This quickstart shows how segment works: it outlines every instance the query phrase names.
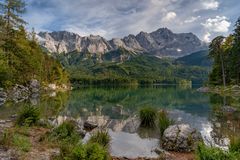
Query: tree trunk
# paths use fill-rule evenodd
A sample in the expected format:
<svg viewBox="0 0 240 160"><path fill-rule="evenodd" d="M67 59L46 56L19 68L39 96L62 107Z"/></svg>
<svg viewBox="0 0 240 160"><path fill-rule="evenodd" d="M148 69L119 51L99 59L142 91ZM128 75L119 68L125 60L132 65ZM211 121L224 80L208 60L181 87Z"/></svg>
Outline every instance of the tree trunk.
<svg viewBox="0 0 240 160"><path fill-rule="evenodd" d="M221 60L221 64L222 74L224 89L226 86L226 78L224 64L223 60L223 56L224 55L220 54Z"/></svg>

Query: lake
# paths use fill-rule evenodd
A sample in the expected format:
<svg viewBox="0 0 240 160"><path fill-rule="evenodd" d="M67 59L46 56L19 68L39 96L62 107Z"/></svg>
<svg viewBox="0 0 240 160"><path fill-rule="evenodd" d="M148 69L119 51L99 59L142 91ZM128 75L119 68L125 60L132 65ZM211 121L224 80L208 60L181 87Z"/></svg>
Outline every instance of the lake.
<svg viewBox="0 0 240 160"><path fill-rule="evenodd" d="M75 118L80 124L87 120L95 121L100 126L107 127L112 138L111 145L111 152L113 156L139 157L156 157L157 155L153 150L159 146L159 134L157 130L144 129L138 127L137 115L140 108L145 106L149 106L159 109L163 109L168 111L170 117L177 123L188 123L193 127L198 129L202 135L206 144L220 147L226 149L231 137L240 136L240 116L239 112L228 112L224 111L223 106L232 106L240 109L240 99L235 97L223 97L213 94L200 93L195 90L200 86L187 87L160 85L147 87L87 87L65 93L58 93L53 92L38 98L31 99L27 102L22 102L17 105L8 103L0 107L0 119L6 119L15 114L27 103L37 105L40 109L43 117L53 119L59 123L67 117ZM88 139L89 135L88 133L83 142Z"/></svg>

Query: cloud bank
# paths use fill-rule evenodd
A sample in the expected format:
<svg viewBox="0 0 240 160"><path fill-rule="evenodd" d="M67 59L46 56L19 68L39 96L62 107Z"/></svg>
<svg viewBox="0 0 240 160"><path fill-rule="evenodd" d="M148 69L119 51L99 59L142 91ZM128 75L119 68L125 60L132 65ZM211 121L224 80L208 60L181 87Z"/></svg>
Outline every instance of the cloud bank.
<svg viewBox="0 0 240 160"><path fill-rule="evenodd" d="M136 34L141 31L151 32L161 27L167 27L175 32L192 32L196 34L203 40L209 40L218 34L228 34L232 29L233 23L237 18L240 6L237 0L230 0L226 1L222 0L120 0L43 0L39 1L35 0L28 0L27 14L23 17L29 22L29 28L33 27L38 31L52 31L65 30L78 33L83 36L85 35L94 34L100 35L110 39L114 37L122 37L131 34Z"/></svg>

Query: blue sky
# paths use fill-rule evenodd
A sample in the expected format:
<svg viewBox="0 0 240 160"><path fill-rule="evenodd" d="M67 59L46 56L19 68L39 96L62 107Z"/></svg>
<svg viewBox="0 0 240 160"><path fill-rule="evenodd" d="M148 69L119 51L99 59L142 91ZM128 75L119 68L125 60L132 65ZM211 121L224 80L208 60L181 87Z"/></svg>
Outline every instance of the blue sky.
<svg viewBox="0 0 240 160"><path fill-rule="evenodd" d="M162 27L166 27L177 33L182 32L192 32L205 41L209 41L214 37L218 35L226 35L232 32L234 24L237 19L240 15L240 0L27 0L27 12L24 16L25 20L29 23L28 28L34 27L37 31L56 31L65 30L77 33L83 36L90 35L88 34L100 35L108 39L115 38L120 38L128 35L129 34L136 34L142 31L150 32Z"/></svg>

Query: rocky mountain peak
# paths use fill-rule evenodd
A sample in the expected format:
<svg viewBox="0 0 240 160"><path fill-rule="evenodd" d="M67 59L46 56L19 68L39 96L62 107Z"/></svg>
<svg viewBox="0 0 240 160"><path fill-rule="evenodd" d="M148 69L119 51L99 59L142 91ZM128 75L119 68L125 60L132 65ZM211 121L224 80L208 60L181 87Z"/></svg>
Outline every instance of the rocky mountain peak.
<svg viewBox="0 0 240 160"><path fill-rule="evenodd" d="M142 31L136 35L131 34L121 39L119 38L113 38L112 40L108 41L104 38L98 35L93 35L82 37L77 34L65 31L53 32L50 33L46 32L40 32L38 35L41 40L41 45L46 48L49 52L53 52L60 53L64 52L66 53L74 51L84 52L87 51L91 53L104 54L108 52L116 50L120 47L132 52L146 52L158 56L168 56L179 57L187 55L194 52L202 50L207 48L207 45L200 40L197 36L192 33L181 33L177 34L173 32L167 28L161 28L153 32L149 33Z"/></svg>

